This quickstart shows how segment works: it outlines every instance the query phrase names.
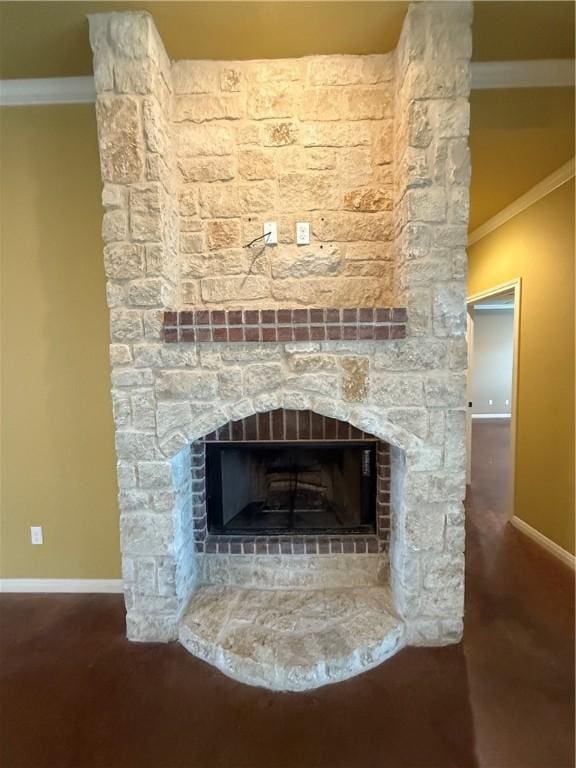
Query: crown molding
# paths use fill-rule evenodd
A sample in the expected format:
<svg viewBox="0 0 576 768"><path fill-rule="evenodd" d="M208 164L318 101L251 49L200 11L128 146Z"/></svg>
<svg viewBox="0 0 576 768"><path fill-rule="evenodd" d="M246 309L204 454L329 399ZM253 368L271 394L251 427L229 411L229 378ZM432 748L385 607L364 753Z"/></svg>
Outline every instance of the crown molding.
<svg viewBox="0 0 576 768"><path fill-rule="evenodd" d="M0 579L0 592L5 593L64 593L117 594L123 592L123 584L121 579L46 579L23 578L19 579Z"/></svg>
<svg viewBox="0 0 576 768"><path fill-rule="evenodd" d="M471 87L475 90L515 88L558 87L569 87L575 85L575 61L571 59L544 59L538 60L495 61L489 62L471 62Z"/></svg>
<svg viewBox="0 0 576 768"><path fill-rule="evenodd" d="M468 240L468 246L472 245L492 232L517 215L574 177L575 173L575 159L573 158L511 203L470 233Z"/></svg>
<svg viewBox="0 0 576 768"><path fill-rule="evenodd" d="M56 104L71 104L94 103L96 95L93 76L81 77L48 78L36 79L10 79L0 80L0 106L4 107L15 106L36 106Z"/></svg>
<svg viewBox="0 0 576 768"><path fill-rule="evenodd" d="M486 89L575 86L574 60L562 59L493 62L471 62L472 89ZM93 103L96 97L93 76L79 77L15 79L0 80L0 106L32 106L37 105Z"/></svg>

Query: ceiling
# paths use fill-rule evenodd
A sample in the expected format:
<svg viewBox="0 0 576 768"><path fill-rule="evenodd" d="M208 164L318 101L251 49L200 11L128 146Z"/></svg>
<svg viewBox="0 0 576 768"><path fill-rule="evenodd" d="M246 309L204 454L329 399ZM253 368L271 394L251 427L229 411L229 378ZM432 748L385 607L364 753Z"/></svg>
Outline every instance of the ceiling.
<svg viewBox="0 0 576 768"><path fill-rule="evenodd" d="M91 59L85 14L127 9L146 9L152 14L171 58L233 59L293 57L312 54L385 52L395 48L408 2L330 2L243 2L212 1L200 2L0 2L0 78L60 77L91 74ZM574 155L574 92L571 88L474 91L471 100L471 147L473 170L471 194L471 230L477 227ZM574 3L569 1L489 2L474 2L474 61L574 57Z"/></svg>

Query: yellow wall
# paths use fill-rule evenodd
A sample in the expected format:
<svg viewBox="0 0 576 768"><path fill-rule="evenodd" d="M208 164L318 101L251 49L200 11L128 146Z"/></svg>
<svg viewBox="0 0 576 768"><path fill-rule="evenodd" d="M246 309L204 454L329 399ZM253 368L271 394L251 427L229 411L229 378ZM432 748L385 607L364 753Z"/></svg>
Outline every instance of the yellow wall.
<svg viewBox="0 0 576 768"><path fill-rule="evenodd" d="M107 345L108 325L100 234L100 187L94 106L0 109L2 195L1 200L2 318L2 483L0 575L5 578L115 578L119 576L119 543ZM33 547L29 541L29 525L43 525L45 545Z"/></svg>
<svg viewBox="0 0 576 768"><path fill-rule="evenodd" d="M568 551L574 553L574 213L574 179L542 199L472 246L469 251L469 295L475 294L517 277L522 277L517 411L518 415L516 453L515 514Z"/></svg>

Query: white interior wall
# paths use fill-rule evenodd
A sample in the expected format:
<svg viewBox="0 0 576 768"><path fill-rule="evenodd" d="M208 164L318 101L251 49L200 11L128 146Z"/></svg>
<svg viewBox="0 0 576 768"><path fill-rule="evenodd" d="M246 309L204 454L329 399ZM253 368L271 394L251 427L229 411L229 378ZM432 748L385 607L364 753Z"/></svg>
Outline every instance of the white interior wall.
<svg viewBox="0 0 576 768"><path fill-rule="evenodd" d="M472 369L472 415L501 414L511 414L513 355L513 308L492 310L482 309L476 307L474 311L474 335Z"/></svg>

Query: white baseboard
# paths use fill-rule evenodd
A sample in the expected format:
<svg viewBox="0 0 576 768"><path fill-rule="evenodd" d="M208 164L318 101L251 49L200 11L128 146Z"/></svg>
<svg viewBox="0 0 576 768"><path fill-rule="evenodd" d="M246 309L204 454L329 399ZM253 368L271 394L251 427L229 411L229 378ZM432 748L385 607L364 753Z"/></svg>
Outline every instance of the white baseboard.
<svg viewBox="0 0 576 768"><path fill-rule="evenodd" d="M473 420L488 419L511 419L511 413L488 413L486 414L472 414L471 417Z"/></svg>
<svg viewBox="0 0 576 768"><path fill-rule="evenodd" d="M0 592L7 593L123 593L122 579L0 579Z"/></svg>
<svg viewBox="0 0 576 768"><path fill-rule="evenodd" d="M511 521L512 525L522 532L564 563L573 569L576 567L576 557L564 549L534 528L516 516L512 516Z"/></svg>

